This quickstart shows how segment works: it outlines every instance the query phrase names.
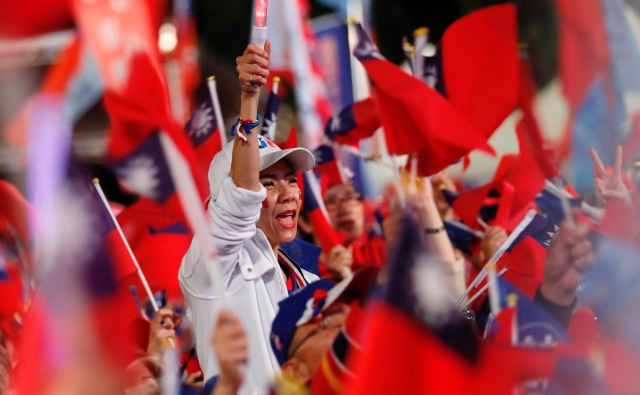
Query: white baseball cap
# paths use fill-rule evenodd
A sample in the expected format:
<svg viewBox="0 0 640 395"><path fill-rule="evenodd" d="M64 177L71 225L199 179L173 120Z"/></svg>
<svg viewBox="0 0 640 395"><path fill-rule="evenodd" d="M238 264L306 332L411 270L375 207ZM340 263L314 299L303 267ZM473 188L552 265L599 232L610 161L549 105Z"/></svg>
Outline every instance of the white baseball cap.
<svg viewBox="0 0 640 395"><path fill-rule="evenodd" d="M286 158L293 167L296 172L304 172L312 169L315 165L315 159L313 155L309 150L300 147L282 150L274 142L260 135L258 137L260 164L260 171L265 169ZM210 165L208 173L208 179L210 187L211 198L215 200L223 180L230 173L234 141L230 141L215 155Z"/></svg>

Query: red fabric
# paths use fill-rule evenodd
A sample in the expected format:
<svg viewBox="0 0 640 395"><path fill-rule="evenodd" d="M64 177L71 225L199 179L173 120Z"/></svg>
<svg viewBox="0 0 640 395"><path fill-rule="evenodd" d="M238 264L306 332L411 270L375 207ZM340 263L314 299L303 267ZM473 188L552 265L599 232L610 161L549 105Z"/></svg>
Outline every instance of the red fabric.
<svg viewBox="0 0 640 395"><path fill-rule="evenodd" d="M167 133L187 162L190 168L200 196L203 201L208 193L206 185L206 173L203 167L207 154L199 158L191 143L181 126L175 122L171 114L166 84L162 77L154 66L154 61L148 55L138 54L131 59L130 79L123 93L105 92L104 98L106 107L111 119L111 130L107 152L109 157L114 160L122 158L137 148L150 134L159 129ZM211 143L215 150L215 138ZM203 150L212 147L206 146Z"/></svg>
<svg viewBox="0 0 640 395"><path fill-rule="evenodd" d="M380 126L380 120L377 112L375 103L373 99L369 97L352 105L351 110L355 123L355 127L346 134L335 135L335 141L341 144L345 144L355 146L357 147L361 139L371 137Z"/></svg>
<svg viewBox="0 0 640 395"><path fill-rule="evenodd" d="M631 243L635 245L640 245L640 223L637 218L640 218L640 208L628 205L627 203L613 199L610 199L607 204L604 217L601 222L598 230L605 235L614 238Z"/></svg>
<svg viewBox="0 0 640 395"><path fill-rule="evenodd" d="M2 11L0 14L0 36L12 37L17 38L43 34L68 28L73 27L72 14L69 0L27 0L25 1L5 1L2 5Z"/></svg>
<svg viewBox="0 0 640 395"><path fill-rule="evenodd" d="M125 2L97 1L88 2L79 0L71 0L76 21L79 28L82 32L84 41L91 48L104 82L105 90L120 93L131 83L128 73L132 71L128 66L133 58L140 54L147 54L153 61L154 70L160 71L159 53L157 44L158 28L153 12L158 3L149 0L145 1Z"/></svg>
<svg viewBox="0 0 640 395"><path fill-rule="evenodd" d="M447 96L452 105L470 121L486 138L490 137L503 120L513 112L517 106L519 81L516 12L516 4L504 4L483 8L461 18L448 27L441 40L443 70Z"/></svg>
<svg viewBox="0 0 640 395"><path fill-rule="evenodd" d="M55 63L48 68L46 72L42 83L38 92L27 101L16 115L8 124L5 129L5 136L8 142L18 148L26 149L28 141L28 120L33 115L34 107L38 96L42 94L51 93L63 95L64 94L81 64L82 56L82 46L78 37L74 37L68 45L59 53Z"/></svg>
<svg viewBox="0 0 640 395"><path fill-rule="evenodd" d="M385 60L372 59L362 62L373 84L373 97L386 137L389 154L406 154L419 153L419 170L421 174L431 175L455 162L474 149L481 149L493 153L484 136L476 129L445 99L434 90L415 78L406 74L401 68Z"/></svg>
<svg viewBox="0 0 640 395"><path fill-rule="evenodd" d="M487 196L492 189L500 189L502 182L501 180L494 180L489 183L469 191L464 192L459 195L453 203L452 207L454 211L463 223L472 228L476 229L480 228L477 219L481 207L485 204L485 200Z"/></svg>
<svg viewBox="0 0 640 395"><path fill-rule="evenodd" d="M145 237L149 234L150 229L161 230L177 223L187 224L184 218L173 215L173 210L169 210L166 205L161 206L150 199L144 198L140 198L137 202L121 211L118 215L117 219L126 238L132 246L136 245Z"/></svg>
<svg viewBox="0 0 640 395"><path fill-rule="evenodd" d="M132 274L137 270L133 261L120 235L116 229L114 229L105 235L105 240L107 244L111 260L116 282L118 282Z"/></svg>
<svg viewBox="0 0 640 395"><path fill-rule="evenodd" d="M491 338L496 344L507 346L513 346L515 338L517 334L517 308L515 307L507 307L502 309L495 318L496 322L496 329Z"/></svg>
<svg viewBox="0 0 640 395"><path fill-rule="evenodd" d="M510 211L510 218L523 211L535 198L537 194L541 192L545 185L546 179L545 175L538 166L530 145L527 141L525 134L526 134L522 127L522 123L518 123L517 134L519 146L519 154L513 165L506 173L504 177L514 188L513 204Z"/></svg>
<svg viewBox="0 0 640 395"><path fill-rule="evenodd" d="M309 214L309 218L313 226L314 235L318 243L322 249L325 252L330 250L337 245L342 244L344 237L337 233L321 209L314 209Z"/></svg>
<svg viewBox="0 0 640 395"><path fill-rule="evenodd" d="M592 310L588 307L580 307L573 315L569 324L568 333L571 341L577 344L590 346L594 344L597 344L599 336L596 318Z"/></svg>
<svg viewBox="0 0 640 395"><path fill-rule="evenodd" d="M507 271L503 276L506 280L527 296L532 299L534 298L536 291L543 279L544 275L544 268L547 252L543 246L531 237L526 236L515 246L511 252L506 252L502 257L499 262L500 267L508 267Z"/></svg>
<svg viewBox="0 0 640 395"><path fill-rule="evenodd" d="M152 292L158 292L162 290L166 290L168 299L182 298L182 294L180 288L178 280L178 271L183 258L191 242L191 235L187 235L172 233L162 233L153 235L149 234L132 246L133 251L148 282ZM134 281L142 298L147 297L137 276L135 276Z"/></svg>
<svg viewBox="0 0 640 395"><path fill-rule="evenodd" d="M556 5L559 18L559 67L563 90L572 110L576 110L583 101L588 91L596 77L608 72L609 62L609 50L607 42L608 37L602 13L602 3L597 0L586 0L582 2L580 7L575 7L575 3L570 0L557 0Z"/></svg>
<svg viewBox="0 0 640 395"><path fill-rule="evenodd" d="M0 205L0 220L3 216L8 223L17 233L20 238L24 248L28 248L30 244L30 240L28 224L28 220L30 205L21 193L16 186L4 180L0 180Z"/></svg>
<svg viewBox="0 0 640 395"><path fill-rule="evenodd" d="M554 178L558 176L559 172L552 157L553 151L543 137L533 110L533 101L536 94L536 88L534 82L530 64L528 59L521 59L520 66L521 77L520 80L520 106L523 112L523 117L516 127L518 132L522 134L526 139L537 164L542 173L548 178Z"/></svg>
<svg viewBox="0 0 640 395"><path fill-rule="evenodd" d="M363 234L350 245L340 243L352 249L352 254L353 262L351 268L352 272L361 268L370 266L381 267L387 262L387 248L385 240L379 236L368 236L367 234ZM324 260L319 260L320 278L333 278L332 274L328 269ZM324 249L323 249L323 251L329 251Z"/></svg>
<svg viewBox="0 0 640 395"><path fill-rule="evenodd" d="M471 392L478 394L510 393L514 383L512 373L514 369L508 368L504 357L491 351L475 365L470 364L431 334L404 314L379 302L370 311L367 333L363 342L364 351L360 357L353 361L354 381L347 387L346 394L407 394L411 393L456 394L467 394Z"/></svg>
<svg viewBox="0 0 640 395"><path fill-rule="evenodd" d="M18 262L7 262L7 266L5 269L9 278L7 279L0 280L0 320L9 323L13 321L16 314L22 314L25 308L23 298L23 294L22 273ZM7 333L4 329L2 334L15 341L14 335L18 335L17 331L11 330ZM12 325L8 325L10 328Z"/></svg>

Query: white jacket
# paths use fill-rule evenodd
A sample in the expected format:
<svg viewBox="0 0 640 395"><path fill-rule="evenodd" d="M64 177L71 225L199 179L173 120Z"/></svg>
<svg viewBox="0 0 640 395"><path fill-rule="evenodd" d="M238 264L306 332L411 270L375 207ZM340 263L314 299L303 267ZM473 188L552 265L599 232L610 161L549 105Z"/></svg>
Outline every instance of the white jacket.
<svg viewBox="0 0 640 395"><path fill-rule="evenodd" d="M214 225L209 237L218 253L218 260L224 280L225 308L230 309L239 317L247 334L249 347L249 360L245 375L245 382L239 393L243 394L268 392L270 383L280 370L270 345L270 334L272 321L277 312L278 302L288 296L284 277L271 247L264 233L255 226L259 218L262 201L266 198L266 190L261 185L259 191L255 192L235 186L230 176L222 182L216 201L210 200L208 211ZM182 262L179 273L180 284L189 307L187 315L193 326L199 363L207 380L219 373L219 367L211 346L211 338L218 310L223 306L210 284L201 249L195 237ZM304 271L306 282L316 281L319 277Z"/></svg>

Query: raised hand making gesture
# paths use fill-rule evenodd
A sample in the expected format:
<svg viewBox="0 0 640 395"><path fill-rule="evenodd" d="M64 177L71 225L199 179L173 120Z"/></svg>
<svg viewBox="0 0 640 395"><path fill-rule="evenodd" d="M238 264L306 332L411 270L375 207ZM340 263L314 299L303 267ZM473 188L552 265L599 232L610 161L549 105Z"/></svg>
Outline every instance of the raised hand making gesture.
<svg viewBox="0 0 640 395"><path fill-rule="evenodd" d="M594 179L596 197L598 204L604 206L609 199L616 199L631 203L631 193L624 183L622 175L622 146L617 146L616 151L613 169L608 173L597 151L592 148L590 152L594 165L595 181Z"/></svg>

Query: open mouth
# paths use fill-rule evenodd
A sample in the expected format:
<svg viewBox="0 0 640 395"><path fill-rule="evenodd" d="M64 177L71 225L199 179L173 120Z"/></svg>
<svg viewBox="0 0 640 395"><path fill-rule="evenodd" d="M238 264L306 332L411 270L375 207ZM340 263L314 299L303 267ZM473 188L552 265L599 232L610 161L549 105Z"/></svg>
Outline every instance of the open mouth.
<svg viewBox="0 0 640 395"><path fill-rule="evenodd" d="M275 216L276 220L280 226L286 229L293 229L296 225L296 214L297 216L296 210L286 210Z"/></svg>

